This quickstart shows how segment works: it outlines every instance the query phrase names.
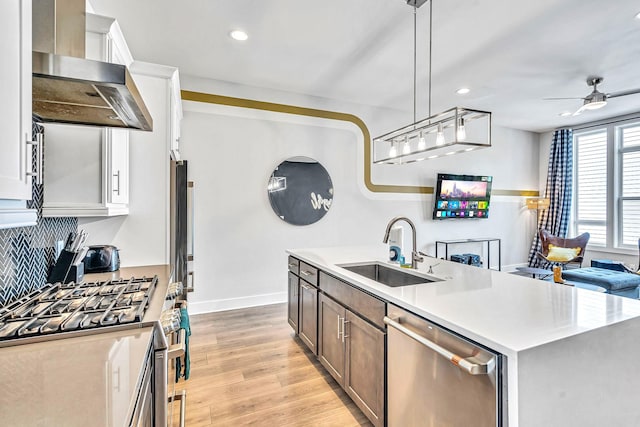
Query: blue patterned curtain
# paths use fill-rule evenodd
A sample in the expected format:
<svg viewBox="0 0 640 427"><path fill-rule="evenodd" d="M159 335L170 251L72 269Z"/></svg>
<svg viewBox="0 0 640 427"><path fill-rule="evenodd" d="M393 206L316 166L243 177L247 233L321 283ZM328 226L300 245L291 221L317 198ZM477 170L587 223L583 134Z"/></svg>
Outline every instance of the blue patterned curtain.
<svg viewBox="0 0 640 427"><path fill-rule="evenodd" d="M538 211L538 227L530 250L528 263L530 267L542 267L545 261L535 254L542 249L538 232L542 227L555 236L566 237L571 209L573 178L573 133L571 129L555 130L550 149L545 195L550 201L549 209Z"/></svg>

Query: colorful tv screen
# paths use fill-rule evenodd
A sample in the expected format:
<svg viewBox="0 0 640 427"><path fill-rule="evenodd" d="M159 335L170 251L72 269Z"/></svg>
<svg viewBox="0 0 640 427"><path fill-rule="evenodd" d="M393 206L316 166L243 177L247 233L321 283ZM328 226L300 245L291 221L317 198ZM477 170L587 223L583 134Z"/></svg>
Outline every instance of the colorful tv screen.
<svg viewBox="0 0 640 427"><path fill-rule="evenodd" d="M438 174L434 197L435 201L433 215L433 219L459 219L463 218L476 219L474 218L484 219L489 217L490 196L492 181L492 176L455 175L453 174Z"/></svg>

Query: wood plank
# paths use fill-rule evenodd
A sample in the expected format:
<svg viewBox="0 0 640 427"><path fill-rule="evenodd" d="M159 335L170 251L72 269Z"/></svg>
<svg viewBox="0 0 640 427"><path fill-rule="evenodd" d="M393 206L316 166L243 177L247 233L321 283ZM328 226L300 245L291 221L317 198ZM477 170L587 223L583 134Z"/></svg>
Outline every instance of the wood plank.
<svg viewBox="0 0 640 427"><path fill-rule="evenodd" d="M371 426L369 422L338 385L324 370L315 357L295 335L287 322L287 308L285 303L259 307L190 316L192 335L190 340L191 376L188 381L181 380L176 386L176 390L187 390L187 406L186 423L189 427L254 425L283 426ZM178 414L174 413L173 420L175 426Z"/></svg>

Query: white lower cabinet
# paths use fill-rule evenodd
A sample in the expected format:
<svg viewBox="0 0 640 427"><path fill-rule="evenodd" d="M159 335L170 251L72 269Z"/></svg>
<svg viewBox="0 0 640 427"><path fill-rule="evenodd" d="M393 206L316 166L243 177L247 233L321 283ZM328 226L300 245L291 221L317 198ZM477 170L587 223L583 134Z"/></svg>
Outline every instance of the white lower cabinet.
<svg viewBox="0 0 640 427"><path fill-rule="evenodd" d="M42 214L46 217L63 217L67 216L90 217L125 215L129 213L129 132L125 130L54 124L45 124L44 175L44 197Z"/></svg>

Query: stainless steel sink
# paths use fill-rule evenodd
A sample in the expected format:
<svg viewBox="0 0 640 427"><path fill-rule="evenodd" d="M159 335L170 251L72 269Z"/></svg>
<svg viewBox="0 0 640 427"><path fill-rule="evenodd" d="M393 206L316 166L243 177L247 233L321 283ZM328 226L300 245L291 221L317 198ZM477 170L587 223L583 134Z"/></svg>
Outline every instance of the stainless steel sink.
<svg viewBox="0 0 640 427"><path fill-rule="evenodd" d="M435 278L431 278L417 273L395 269L378 262L367 262L369 263L351 264L338 265L341 267L369 279L391 287L399 287L434 282L440 280Z"/></svg>

